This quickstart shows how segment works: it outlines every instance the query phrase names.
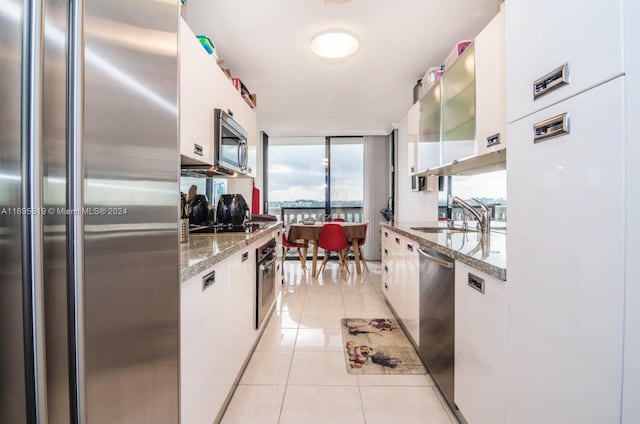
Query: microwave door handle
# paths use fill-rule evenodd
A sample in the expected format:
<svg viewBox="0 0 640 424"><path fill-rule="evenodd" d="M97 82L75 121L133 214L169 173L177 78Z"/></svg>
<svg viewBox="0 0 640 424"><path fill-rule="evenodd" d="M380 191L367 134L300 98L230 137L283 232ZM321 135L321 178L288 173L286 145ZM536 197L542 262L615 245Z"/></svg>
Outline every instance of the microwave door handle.
<svg viewBox="0 0 640 424"><path fill-rule="evenodd" d="M247 142L245 141L244 140L242 144L243 154L243 159L242 168L246 170L247 169L248 155L248 151Z"/></svg>

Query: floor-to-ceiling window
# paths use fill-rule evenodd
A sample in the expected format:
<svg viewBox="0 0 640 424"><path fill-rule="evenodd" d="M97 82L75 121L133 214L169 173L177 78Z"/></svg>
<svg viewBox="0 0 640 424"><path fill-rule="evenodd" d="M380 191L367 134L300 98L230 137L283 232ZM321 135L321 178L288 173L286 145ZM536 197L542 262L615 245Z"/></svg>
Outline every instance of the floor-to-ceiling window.
<svg viewBox="0 0 640 424"><path fill-rule="evenodd" d="M330 217L358 222L362 220L362 209L364 193L363 165L364 161L363 141L362 137L270 137L267 144L266 183L265 189L268 213L281 217L286 223L299 222L308 219L317 221L326 220Z"/></svg>

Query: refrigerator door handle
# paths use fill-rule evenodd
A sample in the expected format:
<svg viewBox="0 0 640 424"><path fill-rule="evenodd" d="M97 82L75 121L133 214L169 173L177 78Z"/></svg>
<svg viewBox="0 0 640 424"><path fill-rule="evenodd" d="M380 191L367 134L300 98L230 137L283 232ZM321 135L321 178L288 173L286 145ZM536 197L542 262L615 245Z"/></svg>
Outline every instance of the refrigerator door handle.
<svg viewBox="0 0 640 424"><path fill-rule="evenodd" d="M81 424L86 422L85 353L85 317L84 244L84 219L82 211L84 204L84 82L85 0L69 0L67 12L68 23L67 52L66 112L67 116L66 163L66 176L67 182L66 207L71 212L67 214L67 268L68 320L70 376L70 391L72 422Z"/></svg>
<svg viewBox="0 0 640 424"><path fill-rule="evenodd" d="M48 421L45 348L43 266L44 235L43 230L43 163L44 147L43 142L44 26L44 0L24 2L22 43L21 120L21 176L22 206L23 210L22 223L22 273L26 395L28 421L42 424Z"/></svg>

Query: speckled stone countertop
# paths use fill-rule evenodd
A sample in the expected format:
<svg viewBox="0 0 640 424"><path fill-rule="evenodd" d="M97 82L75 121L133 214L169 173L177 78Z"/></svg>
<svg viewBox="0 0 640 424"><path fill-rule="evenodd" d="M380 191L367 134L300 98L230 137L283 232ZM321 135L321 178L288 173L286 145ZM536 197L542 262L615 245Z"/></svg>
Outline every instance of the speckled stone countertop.
<svg viewBox="0 0 640 424"><path fill-rule="evenodd" d="M506 258L506 234L505 223L492 223L492 229L489 239L482 241L480 233L475 231L464 233L446 231L434 233L428 233L413 229L411 227L447 227L446 222L424 221L422 222L397 222L392 224L385 222L381 222L381 227L389 229L401 235L411 239L425 246L450 256L471 267L503 281L507 281Z"/></svg>
<svg viewBox="0 0 640 424"><path fill-rule="evenodd" d="M282 222L266 222L264 228L252 233L233 233L211 234L189 234L189 242L180 244L180 255L181 260L180 264L181 278L183 282L204 271L225 259L273 231L281 227Z"/></svg>

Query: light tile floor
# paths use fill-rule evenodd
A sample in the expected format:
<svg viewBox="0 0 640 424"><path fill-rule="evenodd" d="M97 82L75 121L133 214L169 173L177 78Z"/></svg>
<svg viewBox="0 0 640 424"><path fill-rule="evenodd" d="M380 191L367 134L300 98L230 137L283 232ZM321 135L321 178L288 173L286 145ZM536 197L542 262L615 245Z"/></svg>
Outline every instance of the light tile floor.
<svg viewBox="0 0 640 424"><path fill-rule="evenodd" d="M374 318L393 317L380 292L380 263L370 262L370 273L357 276L352 263L351 274L340 273L337 264L330 262L321 276L315 280L303 272L298 261L287 261L284 266L285 282L278 297L276 308L252 357L222 420L223 424L326 423L408 424L412 423L443 424L457 423L428 375L352 375L346 371L340 326L341 319L348 317Z"/></svg>

